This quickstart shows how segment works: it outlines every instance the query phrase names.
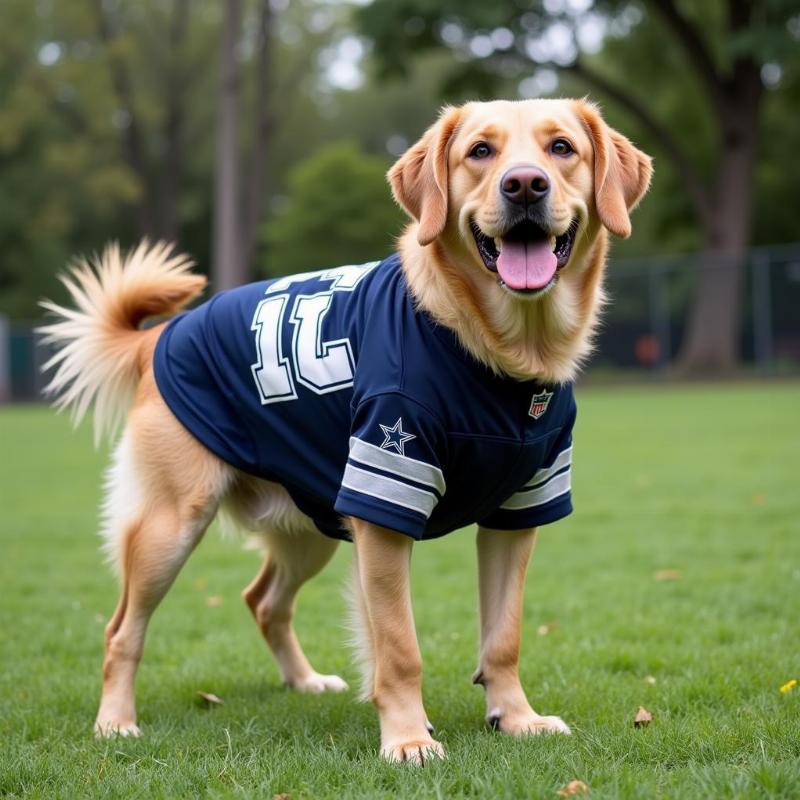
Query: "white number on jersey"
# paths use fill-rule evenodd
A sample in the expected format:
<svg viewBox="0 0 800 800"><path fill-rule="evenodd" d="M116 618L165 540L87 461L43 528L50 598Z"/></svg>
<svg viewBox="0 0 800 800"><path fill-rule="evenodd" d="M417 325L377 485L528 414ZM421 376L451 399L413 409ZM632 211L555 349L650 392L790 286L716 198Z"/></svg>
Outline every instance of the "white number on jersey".
<svg viewBox="0 0 800 800"><path fill-rule="evenodd" d="M322 342L322 327L325 316L332 306L335 292L352 292L358 284L380 262L370 262L363 265L350 265L328 270L286 277L272 283L265 292L267 296L256 308L251 327L254 332L257 358L251 369L262 404L292 400L297 398L296 381L317 394L325 394L353 386L353 357L350 342L345 338ZM330 283L327 289L308 295L298 295L294 300L289 320L293 327L291 369L289 359L282 351L282 335L287 306L292 296L284 292L294 283L313 279Z"/></svg>

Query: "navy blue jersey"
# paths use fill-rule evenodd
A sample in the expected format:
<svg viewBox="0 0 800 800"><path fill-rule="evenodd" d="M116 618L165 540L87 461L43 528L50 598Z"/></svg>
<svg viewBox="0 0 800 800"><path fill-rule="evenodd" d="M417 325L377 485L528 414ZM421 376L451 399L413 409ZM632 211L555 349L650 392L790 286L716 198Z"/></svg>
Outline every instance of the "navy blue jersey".
<svg viewBox="0 0 800 800"><path fill-rule="evenodd" d="M283 485L301 510L327 535L347 539L341 517L348 514L420 539L436 537L475 522L495 529L522 529L552 522L570 513L571 434L576 412L571 385L553 386L497 376L468 354L450 331L413 305L397 255L383 261L344 267L251 284L222 293L171 321L158 341L153 365L160 394L183 425L213 453L240 470Z"/></svg>

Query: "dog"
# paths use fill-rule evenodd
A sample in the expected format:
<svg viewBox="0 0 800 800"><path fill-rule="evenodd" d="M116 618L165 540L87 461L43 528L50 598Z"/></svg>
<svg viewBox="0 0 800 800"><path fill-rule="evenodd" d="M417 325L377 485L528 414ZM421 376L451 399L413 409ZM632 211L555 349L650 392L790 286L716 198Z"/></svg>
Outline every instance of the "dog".
<svg viewBox="0 0 800 800"><path fill-rule="evenodd" d="M518 676L523 588L537 528L571 512L570 475L575 408L571 384L589 351L601 307L608 234L626 238L631 232L629 214L649 187L652 160L604 122L598 108L585 100L542 100L475 102L448 108L387 173L394 197L411 218L394 255L382 261L266 281L231 290L165 323L141 328L145 319L175 314L200 294L206 281L165 244L142 244L126 255L110 245L96 262L80 261L64 280L77 308L43 304L56 318L41 330L56 351L46 368L55 370L48 389L58 407L70 407L77 421L93 405L96 437L124 428L108 472L102 531L107 552L121 574L121 599L105 630L102 697L95 725L97 735L138 735L133 685L149 618L217 512L263 540L266 561L243 595L289 687L305 692L343 691L348 687L340 677L317 672L308 662L292 628L296 591L327 564L341 539L354 542L354 602L359 620L365 696L374 702L380 719L380 753L385 759L419 764L444 755L422 706L422 665L410 606L409 573L412 544L477 522L481 641L475 682L485 688L487 722L506 735L571 732L559 717L538 715L529 703Z"/></svg>

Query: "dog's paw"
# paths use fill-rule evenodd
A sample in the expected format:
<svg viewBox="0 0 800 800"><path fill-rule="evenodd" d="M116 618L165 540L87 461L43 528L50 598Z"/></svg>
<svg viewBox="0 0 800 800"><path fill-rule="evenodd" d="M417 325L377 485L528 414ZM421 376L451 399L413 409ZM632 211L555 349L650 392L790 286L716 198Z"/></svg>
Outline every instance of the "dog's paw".
<svg viewBox="0 0 800 800"><path fill-rule="evenodd" d="M116 720L98 718L94 726L94 732L96 737L101 738L112 738L117 736L124 737L140 737L142 734L140 728L132 721L123 722Z"/></svg>
<svg viewBox="0 0 800 800"><path fill-rule="evenodd" d="M423 766L428 762L434 759L445 759L446 755L443 746L429 737L428 739L417 740L385 745L381 749L381 757L389 762L400 763L407 763L417 766Z"/></svg>
<svg viewBox="0 0 800 800"><path fill-rule="evenodd" d="M500 709L493 709L487 716L487 722L493 729L509 735L516 736L547 734L556 734L571 735L570 727L558 716L541 716L530 710L519 712L504 712Z"/></svg>
<svg viewBox="0 0 800 800"><path fill-rule="evenodd" d="M289 686L293 689L300 692L314 694L320 694L326 692L342 692L347 691L349 687L347 683L337 675L325 675L317 673L312 674L300 680L289 682Z"/></svg>

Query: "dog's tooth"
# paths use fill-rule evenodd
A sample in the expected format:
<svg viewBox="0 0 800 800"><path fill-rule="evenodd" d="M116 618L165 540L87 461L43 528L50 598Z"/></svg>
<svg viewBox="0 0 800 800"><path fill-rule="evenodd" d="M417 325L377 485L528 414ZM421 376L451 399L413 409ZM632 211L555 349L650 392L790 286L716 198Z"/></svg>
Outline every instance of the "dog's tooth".
<svg viewBox="0 0 800 800"><path fill-rule="evenodd" d="M500 238L495 238L494 241L495 247L499 255L502 249L502 239Z"/></svg>
<svg viewBox="0 0 800 800"><path fill-rule="evenodd" d="M555 250L557 239L558 238L554 235L550 235L549 239L550 249Z"/></svg>

